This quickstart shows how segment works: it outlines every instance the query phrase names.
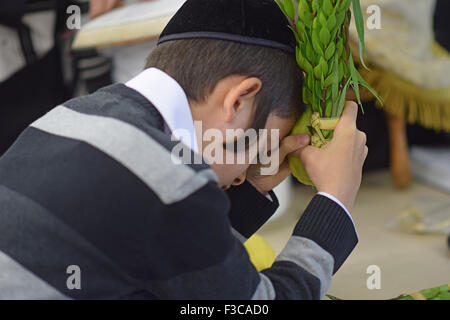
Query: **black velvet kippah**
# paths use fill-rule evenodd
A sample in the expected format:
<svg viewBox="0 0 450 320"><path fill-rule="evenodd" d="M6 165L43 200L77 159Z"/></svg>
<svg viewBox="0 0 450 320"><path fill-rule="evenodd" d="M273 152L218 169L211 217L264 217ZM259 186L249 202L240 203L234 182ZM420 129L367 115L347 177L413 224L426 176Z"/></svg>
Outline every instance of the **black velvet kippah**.
<svg viewBox="0 0 450 320"><path fill-rule="evenodd" d="M246 44L275 48L295 54L296 41L292 31L288 28L289 22L274 0L187 0L165 27L159 39L158 44L173 40L200 38L207 38L233 41Z"/></svg>

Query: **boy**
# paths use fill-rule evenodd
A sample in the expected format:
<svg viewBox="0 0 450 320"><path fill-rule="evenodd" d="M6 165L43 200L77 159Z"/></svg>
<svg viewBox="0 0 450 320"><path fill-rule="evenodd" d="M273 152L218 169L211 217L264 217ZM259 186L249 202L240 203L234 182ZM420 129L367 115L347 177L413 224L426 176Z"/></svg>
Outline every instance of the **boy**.
<svg viewBox="0 0 450 320"><path fill-rule="evenodd" d="M103 89L92 95L68 101L32 124L0 160L0 265L6 276L0 278L0 297L6 298L165 299L320 299L325 294L331 279L358 242L350 213L361 179L361 170L367 151L364 134L356 129L356 105L347 105L332 142L321 150L308 146L308 136L287 136L301 110L301 73L292 54L295 43L284 16L272 0L188 0L169 23L161 35L158 46L149 57L146 70L126 84L117 84ZM250 236L275 212L278 203L271 189L289 175L286 155L294 152L300 156L320 193L314 197L295 228L293 235L273 266L259 273L253 267L241 242ZM278 150L280 167L276 174L261 175L261 164L220 163L211 161L176 163L173 150L182 145L182 158L197 158L212 146L228 149L236 142L235 137L216 142L205 136L211 129L225 137L227 129L252 129L278 130L281 144ZM246 156L255 144L249 144L245 150ZM194 121L202 126L194 128Z"/></svg>

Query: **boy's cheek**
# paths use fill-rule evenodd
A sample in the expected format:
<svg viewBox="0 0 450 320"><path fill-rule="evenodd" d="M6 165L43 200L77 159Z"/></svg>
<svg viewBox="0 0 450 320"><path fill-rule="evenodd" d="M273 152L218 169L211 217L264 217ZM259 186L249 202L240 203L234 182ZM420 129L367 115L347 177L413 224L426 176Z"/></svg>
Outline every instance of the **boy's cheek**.
<svg viewBox="0 0 450 320"><path fill-rule="evenodd" d="M245 180L245 174L244 174L247 170L250 164L210 164L211 168L215 171L219 179L219 187L226 188L232 185L234 181L243 176Z"/></svg>

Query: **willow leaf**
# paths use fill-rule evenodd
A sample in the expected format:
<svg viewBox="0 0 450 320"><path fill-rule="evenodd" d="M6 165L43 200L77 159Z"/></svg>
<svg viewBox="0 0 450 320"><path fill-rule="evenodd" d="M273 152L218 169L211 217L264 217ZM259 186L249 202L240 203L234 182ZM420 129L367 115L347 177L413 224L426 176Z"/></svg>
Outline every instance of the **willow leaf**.
<svg viewBox="0 0 450 320"><path fill-rule="evenodd" d="M365 44L364 39L364 19L360 3L360 0L352 0L353 9L355 21L355 23L358 35L359 48L360 60L363 66L368 70L367 66L366 66L364 61L364 57L363 57L366 52Z"/></svg>
<svg viewBox="0 0 450 320"><path fill-rule="evenodd" d="M359 79L359 81L361 84L362 85L371 92L371 93L380 103L381 104L385 103L384 102L382 98L369 84L369 83L366 82L362 76L358 73Z"/></svg>
<svg viewBox="0 0 450 320"><path fill-rule="evenodd" d="M344 106L345 105L346 97L347 90L350 83L351 79L348 79L345 85L342 90L341 94L340 95L338 107L337 114L337 115L335 116L340 117L341 114Z"/></svg>
<svg viewBox="0 0 450 320"><path fill-rule="evenodd" d="M293 3L292 0L287 0L283 1L285 11L287 16L292 20L296 19L295 18L295 8Z"/></svg>
<svg viewBox="0 0 450 320"><path fill-rule="evenodd" d="M276 2L282 11L285 15L286 16L288 16L284 7L283 1L282 3L280 0L276 0Z"/></svg>
<svg viewBox="0 0 450 320"><path fill-rule="evenodd" d="M292 26L288 25L288 28L291 29L291 30L293 33L295 37L297 43L300 43L301 41L299 37L297 32L296 31Z"/></svg>
<svg viewBox="0 0 450 320"><path fill-rule="evenodd" d="M336 54L334 58L333 69L332 73L333 81L331 86L332 96L332 101L333 105L332 110L332 116L335 117L337 116L338 105L339 91L339 80L338 61L338 57Z"/></svg>
<svg viewBox="0 0 450 320"><path fill-rule="evenodd" d="M351 77L351 84L354 90L358 103L362 110L362 103L360 98L359 83L359 78L360 80L359 74L355 66L354 65L352 54L350 52L349 63L349 69Z"/></svg>

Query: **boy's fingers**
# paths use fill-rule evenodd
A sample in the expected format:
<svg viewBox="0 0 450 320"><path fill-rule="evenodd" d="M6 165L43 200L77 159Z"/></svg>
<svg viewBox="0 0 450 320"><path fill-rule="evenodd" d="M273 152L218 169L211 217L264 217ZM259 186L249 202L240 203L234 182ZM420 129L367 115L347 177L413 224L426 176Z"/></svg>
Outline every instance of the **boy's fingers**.
<svg viewBox="0 0 450 320"><path fill-rule="evenodd" d="M294 135L285 137L282 141L281 143L280 150L280 159L282 160L289 154L295 151L308 145L309 145L310 141L310 137L308 135L304 134L300 134L298 135Z"/></svg>
<svg viewBox="0 0 450 320"><path fill-rule="evenodd" d="M295 155L297 155L299 157L303 164L304 164L308 163L309 159L313 159L314 157L315 152L319 150L318 148L311 146L307 146L305 147L300 149L296 151L295 150Z"/></svg>
<svg viewBox="0 0 450 320"><path fill-rule="evenodd" d="M364 163L367 158L369 150L368 149L367 145L364 147L363 158Z"/></svg>
<svg viewBox="0 0 450 320"><path fill-rule="evenodd" d="M337 126L335 131L339 131L341 127L355 126L356 128L356 121L358 113L358 106L355 102L351 101L347 101L346 103L340 119Z"/></svg>
<svg viewBox="0 0 450 320"><path fill-rule="evenodd" d="M289 163L286 158L281 165L279 168L278 174L277 172L279 179L280 177L282 181L283 180L288 177L291 173Z"/></svg>

